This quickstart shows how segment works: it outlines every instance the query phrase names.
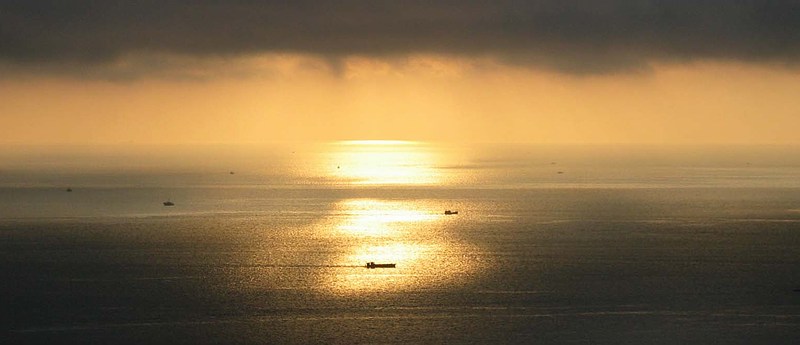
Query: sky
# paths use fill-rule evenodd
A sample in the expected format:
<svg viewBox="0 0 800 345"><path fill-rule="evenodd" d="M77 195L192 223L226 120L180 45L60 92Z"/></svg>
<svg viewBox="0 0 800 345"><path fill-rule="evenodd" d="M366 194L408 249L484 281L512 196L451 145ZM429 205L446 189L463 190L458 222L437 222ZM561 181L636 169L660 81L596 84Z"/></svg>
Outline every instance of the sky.
<svg viewBox="0 0 800 345"><path fill-rule="evenodd" d="M415 1L216 1L212 0L74 1L0 0L0 144L240 144L367 139L558 144L800 144L800 27L800 1L627 1L623 0L565 1Z"/></svg>

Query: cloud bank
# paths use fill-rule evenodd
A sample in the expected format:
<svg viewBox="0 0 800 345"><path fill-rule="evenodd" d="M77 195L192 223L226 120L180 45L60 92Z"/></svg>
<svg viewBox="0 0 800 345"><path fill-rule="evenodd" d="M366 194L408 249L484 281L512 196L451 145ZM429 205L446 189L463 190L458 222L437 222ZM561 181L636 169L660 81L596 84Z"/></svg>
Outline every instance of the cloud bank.
<svg viewBox="0 0 800 345"><path fill-rule="evenodd" d="M316 1L194 0L97 0L0 0L0 62L13 69L64 68L86 71L100 71L128 56L186 56L194 59L235 57L271 53L307 54L333 61L349 56L394 57L418 54L437 54L464 57L491 57L501 61L570 73L608 73L642 69L655 62L679 62L699 60L727 60L794 65L800 57L800 1L671 0L521 1L517 0L399 1L372 0ZM135 73L146 73L146 68L142 68Z"/></svg>

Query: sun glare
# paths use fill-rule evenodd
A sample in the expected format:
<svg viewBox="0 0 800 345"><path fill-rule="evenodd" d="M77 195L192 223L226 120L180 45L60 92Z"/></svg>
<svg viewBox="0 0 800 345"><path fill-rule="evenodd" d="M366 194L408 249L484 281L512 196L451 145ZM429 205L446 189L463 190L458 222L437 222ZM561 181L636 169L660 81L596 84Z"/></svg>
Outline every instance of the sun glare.
<svg viewBox="0 0 800 345"><path fill-rule="evenodd" d="M337 141L331 151L331 160L328 164L330 175L354 185L427 185L439 183L442 179L440 173L436 168L439 158L435 151L424 145L417 142L382 140Z"/></svg>
<svg viewBox="0 0 800 345"><path fill-rule="evenodd" d="M338 142L343 145L364 146L399 146L414 145L418 145L421 143L414 141L392 140L348 140Z"/></svg>

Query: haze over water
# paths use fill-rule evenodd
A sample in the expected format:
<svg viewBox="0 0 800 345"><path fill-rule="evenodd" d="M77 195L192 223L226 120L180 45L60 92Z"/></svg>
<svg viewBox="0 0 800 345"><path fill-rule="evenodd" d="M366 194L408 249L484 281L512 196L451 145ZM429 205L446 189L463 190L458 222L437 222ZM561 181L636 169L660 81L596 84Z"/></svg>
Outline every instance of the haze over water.
<svg viewBox="0 0 800 345"><path fill-rule="evenodd" d="M11 343L46 342L155 343L554 343L661 344L690 343L792 344L800 335L800 257L800 149L787 146L590 146L454 145L399 141L346 141L312 145L172 147L13 147L0 153L0 260L3 331ZM366 269L365 262L396 263L396 269ZM444 210L457 210L459 215L444 215Z"/></svg>

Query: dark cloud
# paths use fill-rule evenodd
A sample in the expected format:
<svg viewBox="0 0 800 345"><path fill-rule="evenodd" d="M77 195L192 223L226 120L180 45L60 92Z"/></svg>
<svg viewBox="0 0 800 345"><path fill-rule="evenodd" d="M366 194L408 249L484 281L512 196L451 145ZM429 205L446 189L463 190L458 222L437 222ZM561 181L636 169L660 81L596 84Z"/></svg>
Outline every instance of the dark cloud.
<svg viewBox="0 0 800 345"><path fill-rule="evenodd" d="M794 64L800 56L800 1L677 0L495 1L460 0L456 1L382 0L345 1L163 0L82 0L0 0L0 59L13 66L61 65L89 69L108 64L125 55L173 54L197 57L222 57L264 52L286 52L314 54L331 60L350 55L385 56L426 53L495 57L511 63L530 64L576 73L596 73L642 68L654 61L677 61L701 59L764 61Z"/></svg>

